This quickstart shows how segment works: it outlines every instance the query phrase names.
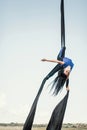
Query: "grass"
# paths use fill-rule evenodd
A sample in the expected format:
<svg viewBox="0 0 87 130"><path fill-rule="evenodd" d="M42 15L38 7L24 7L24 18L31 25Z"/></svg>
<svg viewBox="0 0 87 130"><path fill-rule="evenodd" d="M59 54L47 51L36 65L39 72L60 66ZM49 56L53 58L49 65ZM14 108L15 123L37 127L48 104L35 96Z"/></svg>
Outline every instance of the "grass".
<svg viewBox="0 0 87 130"><path fill-rule="evenodd" d="M1 125L0 130L24 130L22 128L24 127L17 126L19 127L15 126L6 126L8 127L4 126L2 126ZM62 128L62 130L87 130L87 128ZM35 127L33 128L31 129L33 130L46 130L46 127Z"/></svg>
<svg viewBox="0 0 87 130"><path fill-rule="evenodd" d="M63 128L60 130L87 130L87 125L79 124L80 125L76 124L74 125L70 124L63 125ZM0 130L23 130L23 125L17 125L13 124L15 125L0 125ZM34 130L46 130L46 126L42 126L38 125L40 126L35 126L31 129Z"/></svg>

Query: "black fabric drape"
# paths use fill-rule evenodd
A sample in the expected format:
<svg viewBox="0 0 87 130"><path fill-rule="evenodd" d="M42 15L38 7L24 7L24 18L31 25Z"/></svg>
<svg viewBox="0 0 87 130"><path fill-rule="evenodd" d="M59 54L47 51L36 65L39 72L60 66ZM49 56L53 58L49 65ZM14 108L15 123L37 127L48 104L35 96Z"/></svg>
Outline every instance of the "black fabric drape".
<svg viewBox="0 0 87 130"><path fill-rule="evenodd" d="M58 104L53 111L52 115L49 122L47 127L46 130L61 130L64 117L65 112L68 99L69 93L69 91L67 91L67 93L64 98L59 102L61 103L58 103ZM65 26L64 11L64 0L61 0L61 48L65 47Z"/></svg>
<svg viewBox="0 0 87 130"><path fill-rule="evenodd" d="M69 93L69 91L67 91L67 94L65 96L55 108L53 112L50 120L46 130L61 130L62 125L65 112L68 99Z"/></svg>
<svg viewBox="0 0 87 130"><path fill-rule="evenodd" d="M65 24L64 11L64 0L61 0L61 9L60 7L61 11L61 47L64 47L65 45Z"/></svg>
<svg viewBox="0 0 87 130"><path fill-rule="evenodd" d="M43 80L43 81L40 88L34 101L32 105L31 109L27 118L24 125L23 130L31 130L34 119L35 114L38 101L39 98L42 91L44 85L46 81L47 80Z"/></svg>

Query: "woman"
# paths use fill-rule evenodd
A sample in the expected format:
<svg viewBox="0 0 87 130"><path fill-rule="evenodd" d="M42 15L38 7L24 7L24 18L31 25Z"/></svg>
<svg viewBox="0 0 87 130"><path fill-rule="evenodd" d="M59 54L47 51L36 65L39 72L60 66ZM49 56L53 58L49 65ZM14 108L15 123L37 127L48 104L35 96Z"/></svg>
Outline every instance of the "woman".
<svg viewBox="0 0 87 130"><path fill-rule="evenodd" d="M32 105L31 109L27 118L24 125L23 130L31 130L34 119L35 114L38 101L44 86L44 85L49 78L53 76L56 72L58 72L58 76L56 77L54 81L53 86L55 88L54 90L54 94L57 95L60 90L63 86L66 80L66 87L68 93L69 91L69 89L68 85L69 81L68 78L69 80L69 75L72 69L74 64L73 63L69 58L64 57L65 53L65 47L63 47L60 51L58 55L57 60L52 60L42 59L42 61L45 61L58 63L49 73L43 80L40 87L38 92Z"/></svg>
<svg viewBox="0 0 87 130"><path fill-rule="evenodd" d="M55 94L53 95L57 95L59 91L60 91L63 86L66 80L66 90L69 90L69 85L68 87L69 81L69 76L72 69L74 65L71 59L70 59L66 57L64 57L65 53L65 49L67 48L64 47L62 48L61 49L57 57L57 60L42 59L41 61L45 61L49 62L58 63L58 66L55 71L52 72L54 72L51 76L51 72L49 75L48 73L48 77L50 77L55 73L58 71L58 76L56 77L52 86L52 88L55 88L53 93Z"/></svg>

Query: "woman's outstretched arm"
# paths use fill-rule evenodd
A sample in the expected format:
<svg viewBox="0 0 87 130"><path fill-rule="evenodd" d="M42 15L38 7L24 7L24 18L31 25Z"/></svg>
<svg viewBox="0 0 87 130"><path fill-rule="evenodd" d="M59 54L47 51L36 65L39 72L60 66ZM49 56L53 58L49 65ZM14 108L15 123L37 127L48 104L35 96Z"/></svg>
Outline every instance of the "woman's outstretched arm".
<svg viewBox="0 0 87 130"><path fill-rule="evenodd" d="M54 63L64 64L64 62L59 60L51 60L47 59L43 58L45 59L41 59L41 61L53 62Z"/></svg>

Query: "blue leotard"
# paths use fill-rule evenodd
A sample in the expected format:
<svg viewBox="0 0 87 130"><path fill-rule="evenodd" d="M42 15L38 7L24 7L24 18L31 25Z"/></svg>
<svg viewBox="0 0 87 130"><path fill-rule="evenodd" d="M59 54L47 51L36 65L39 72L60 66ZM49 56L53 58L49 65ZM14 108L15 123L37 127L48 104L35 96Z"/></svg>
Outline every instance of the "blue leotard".
<svg viewBox="0 0 87 130"><path fill-rule="evenodd" d="M63 60L64 63L63 66L65 69L68 65L69 66L71 67L71 71L72 69L74 65L74 64L71 59L70 59L66 57L64 57Z"/></svg>
<svg viewBox="0 0 87 130"><path fill-rule="evenodd" d="M64 57L65 55L65 47L62 47L57 57L57 59L63 61L65 63L62 65L64 69L65 68L68 66L72 67L71 68L72 71L72 69L74 65L74 64L70 58Z"/></svg>

